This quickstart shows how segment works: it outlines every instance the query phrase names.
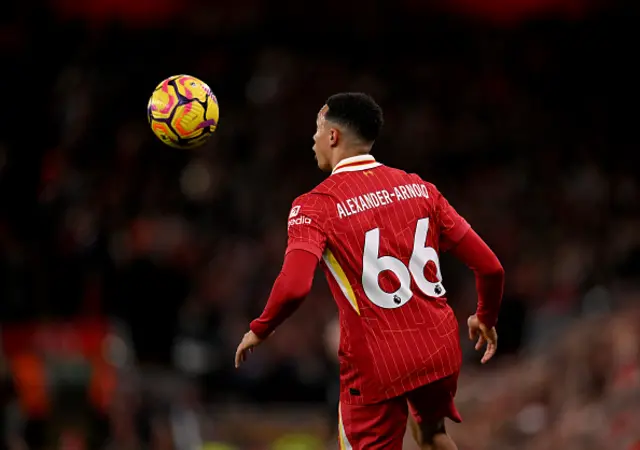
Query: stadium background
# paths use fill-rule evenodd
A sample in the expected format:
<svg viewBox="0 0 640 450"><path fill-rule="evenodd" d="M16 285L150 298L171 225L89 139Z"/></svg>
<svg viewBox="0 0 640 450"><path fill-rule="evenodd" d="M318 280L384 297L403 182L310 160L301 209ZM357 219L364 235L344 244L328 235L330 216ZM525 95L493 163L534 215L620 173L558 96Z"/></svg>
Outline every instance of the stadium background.
<svg viewBox="0 0 640 450"><path fill-rule="evenodd" d="M321 180L311 153L315 114L329 94L357 89L373 94L385 109L387 124L374 152L379 161L414 171L434 182L495 250L506 268L507 284L500 324L501 357L481 369L468 344L458 403L466 422L451 429L461 450L640 449L640 285L640 189L638 177L637 92L638 9L634 2L571 0L329 1L322 3L244 0L225 3L202 0L54 0L47 2L4 2L0 23L2 107L0 113L0 307L2 350L0 361L0 413L2 446L7 448L230 449L335 449L336 382L334 305L322 280L302 308L238 373L232 369L232 354L250 319L259 313L281 264L286 235L285 219L292 199ZM146 99L159 81L177 72L199 76L212 87L221 105L220 129L204 149L188 153L163 147L146 126ZM444 256L444 277L461 324L475 306L473 276L460 264Z"/></svg>

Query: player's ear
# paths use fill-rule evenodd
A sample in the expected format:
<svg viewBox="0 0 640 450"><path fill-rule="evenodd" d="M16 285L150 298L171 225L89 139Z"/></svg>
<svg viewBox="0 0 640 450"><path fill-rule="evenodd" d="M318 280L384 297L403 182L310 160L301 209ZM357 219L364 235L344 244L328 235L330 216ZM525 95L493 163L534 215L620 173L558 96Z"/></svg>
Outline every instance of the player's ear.
<svg viewBox="0 0 640 450"><path fill-rule="evenodd" d="M331 147L336 147L340 138L340 133L338 129L332 128L330 130L330 137L329 135L330 143Z"/></svg>

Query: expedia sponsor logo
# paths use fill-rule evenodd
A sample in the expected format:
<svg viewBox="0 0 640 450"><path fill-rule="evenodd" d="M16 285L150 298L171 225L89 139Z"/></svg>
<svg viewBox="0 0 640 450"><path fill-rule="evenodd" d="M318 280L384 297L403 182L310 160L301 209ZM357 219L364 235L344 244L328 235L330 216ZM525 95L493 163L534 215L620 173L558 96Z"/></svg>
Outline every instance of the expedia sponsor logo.
<svg viewBox="0 0 640 450"><path fill-rule="evenodd" d="M288 222L288 227L290 227L296 225L307 225L312 223L311 219L307 217L303 216L299 216L299 217L292 219L291 218Z"/></svg>

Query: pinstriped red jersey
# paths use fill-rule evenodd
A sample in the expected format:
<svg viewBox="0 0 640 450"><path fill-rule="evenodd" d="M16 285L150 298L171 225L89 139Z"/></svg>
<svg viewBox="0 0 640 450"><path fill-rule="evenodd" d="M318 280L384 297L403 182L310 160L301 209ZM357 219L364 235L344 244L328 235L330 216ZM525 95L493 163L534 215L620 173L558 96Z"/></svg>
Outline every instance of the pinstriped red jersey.
<svg viewBox="0 0 640 450"><path fill-rule="evenodd" d="M341 388L341 401L354 404L373 403L396 396L454 373L460 369L461 357L457 321L446 300L446 283L440 271L439 254L462 239L470 227L433 185L422 180L419 176L379 164L373 157L366 155L343 160L323 183L294 201L288 220L288 252L295 249L303 249L313 253L319 258L339 310L341 332L339 353Z"/></svg>

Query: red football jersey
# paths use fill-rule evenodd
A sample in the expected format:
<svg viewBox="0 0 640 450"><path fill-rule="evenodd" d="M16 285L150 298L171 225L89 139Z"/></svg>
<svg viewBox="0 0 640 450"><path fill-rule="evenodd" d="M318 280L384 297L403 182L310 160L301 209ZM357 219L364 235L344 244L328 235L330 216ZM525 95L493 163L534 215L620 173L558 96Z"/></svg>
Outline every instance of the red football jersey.
<svg viewBox="0 0 640 450"><path fill-rule="evenodd" d="M341 401L354 404L373 403L399 395L454 373L460 369L461 355L457 321L445 298L446 291L440 269L439 254L461 240L470 227L433 185L422 180L419 176L379 164L373 157L366 155L343 160L328 178L313 190L295 200L289 216L288 227L289 240L287 250L304 249L319 257L339 310L341 335L339 352L341 385Z"/></svg>

